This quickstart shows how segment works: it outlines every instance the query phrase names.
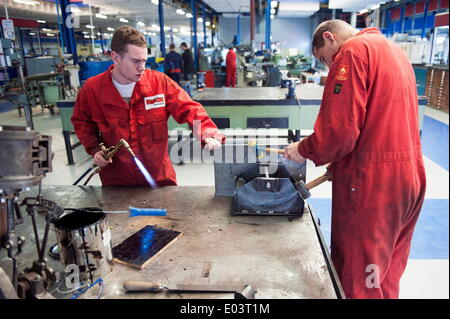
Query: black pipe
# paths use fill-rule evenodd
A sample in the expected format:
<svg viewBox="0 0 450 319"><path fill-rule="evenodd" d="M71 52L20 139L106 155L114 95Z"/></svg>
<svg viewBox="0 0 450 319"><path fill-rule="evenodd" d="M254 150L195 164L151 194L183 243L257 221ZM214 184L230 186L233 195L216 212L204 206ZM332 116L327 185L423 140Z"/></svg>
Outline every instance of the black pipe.
<svg viewBox="0 0 450 319"><path fill-rule="evenodd" d="M91 170L96 166L92 166L86 170L72 185L77 185Z"/></svg>

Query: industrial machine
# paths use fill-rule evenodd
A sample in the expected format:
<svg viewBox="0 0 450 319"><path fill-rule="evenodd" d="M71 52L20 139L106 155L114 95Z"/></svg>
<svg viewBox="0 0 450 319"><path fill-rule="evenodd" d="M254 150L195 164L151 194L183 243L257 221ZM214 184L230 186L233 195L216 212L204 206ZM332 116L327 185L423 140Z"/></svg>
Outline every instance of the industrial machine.
<svg viewBox="0 0 450 319"><path fill-rule="evenodd" d="M12 260L12 273L10 282L4 270L0 270L0 297L13 298L51 298L47 291L58 279L58 273L48 266L45 259L46 246L51 223L65 211L54 202L44 199L40 193L41 180L46 173L52 170L51 136L41 135L27 127L11 126L0 126L0 161L3 165L0 165L0 249L6 249L8 257ZM19 206L24 206L33 223L33 229L38 256L37 260L33 261L32 266L19 273L17 258L21 253L26 238L16 233L15 226L24 222ZM35 216L37 207L46 214L46 223L42 241L39 237ZM39 185L38 196L25 198L19 203L17 199L20 192Z"/></svg>
<svg viewBox="0 0 450 319"><path fill-rule="evenodd" d="M284 150L266 149L265 147L233 144L227 144L222 148L221 157L215 159L214 166L215 188L215 195L233 197L233 214L238 215L264 215L301 216L304 209L304 201L297 188L298 183L305 181L306 171L306 165L284 159L281 154Z"/></svg>
<svg viewBox="0 0 450 319"><path fill-rule="evenodd" d="M48 108L53 115L57 100L72 96L75 97L80 86L78 76L78 66L74 65L71 56L64 56L62 59L58 57L39 57L26 60L27 74L25 75L23 62L20 51L14 47L14 43L10 40L6 39L0 39L0 69L1 73L0 82L0 96L5 98L17 106L20 116L22 116L22 107L24 110L27 126L34 129L32 118L32 108L39 105L43 108Z"/></svg>
<svg viewBox="0 0 450 319"><path fill-rule="evenodd" d="M281 69L283 69L288 70L290 78L291 77L300 77L300 73L311 68L312 64L312 58L304 56L303 54L300 54L296 55L287 57L287 62L286 66Z"/></svg>

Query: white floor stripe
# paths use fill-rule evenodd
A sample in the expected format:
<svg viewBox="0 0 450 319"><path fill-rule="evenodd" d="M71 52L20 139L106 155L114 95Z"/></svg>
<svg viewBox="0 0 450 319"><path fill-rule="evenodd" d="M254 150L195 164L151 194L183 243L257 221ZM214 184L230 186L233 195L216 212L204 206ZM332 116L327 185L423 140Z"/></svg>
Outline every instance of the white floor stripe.
<svg viewBox="0 0 450 319"><path fill-rule="evenodd" d="M449 260L426 260L410 259L400 283L400 299L449 299Z"/></svg>
<svg viewBox="0 0 450 319"><path fill-rule="evenodd" d="M449 113L446 113L430 107L426 107L425 110L425 115L429 116L430 117L446 124L449 125Z"/></svg>
<svg viewBox="0 0 450 319"><path fill-rule="evenodd" d="M424 155L424 161L426 173L427 180L426 199L449 199L449 172L430 159Z"/></svg>

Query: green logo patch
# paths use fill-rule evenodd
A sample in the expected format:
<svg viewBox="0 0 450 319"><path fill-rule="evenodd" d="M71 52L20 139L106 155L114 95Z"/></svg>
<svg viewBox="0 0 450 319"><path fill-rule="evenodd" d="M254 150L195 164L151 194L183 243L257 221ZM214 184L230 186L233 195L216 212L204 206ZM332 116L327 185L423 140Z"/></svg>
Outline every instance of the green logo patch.
<svg viewBox="0 0 450 319"><path fill-rule="evenodd" d="M340 94L342 86L342 84L338 83L337 83L334 89L334 94Z"/></svg>

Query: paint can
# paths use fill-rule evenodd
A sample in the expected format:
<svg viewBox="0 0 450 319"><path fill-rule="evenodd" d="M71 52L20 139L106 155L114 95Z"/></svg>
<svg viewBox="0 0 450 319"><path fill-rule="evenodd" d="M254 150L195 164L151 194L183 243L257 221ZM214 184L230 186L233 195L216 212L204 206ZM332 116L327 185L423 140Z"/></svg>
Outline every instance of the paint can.
<svg viewBox="0 0 450 319"><path fill-rule="evenodd" d="M104 280L112 273L113 267L113 261L111 237L111 233L107 221L107 214L103 213L101 209L93 207L79 209L65 209L72 212L63 215L54 222L61 263L65 266L66 275L66 279L70 276L74 285L81 284L93 283L100 278ZM93 210L100 211L94 213Z"/></svg>

